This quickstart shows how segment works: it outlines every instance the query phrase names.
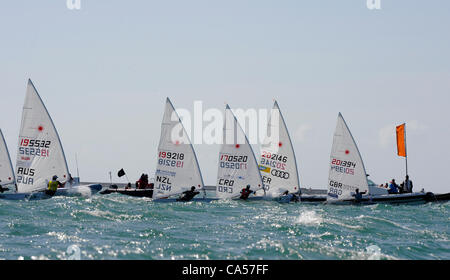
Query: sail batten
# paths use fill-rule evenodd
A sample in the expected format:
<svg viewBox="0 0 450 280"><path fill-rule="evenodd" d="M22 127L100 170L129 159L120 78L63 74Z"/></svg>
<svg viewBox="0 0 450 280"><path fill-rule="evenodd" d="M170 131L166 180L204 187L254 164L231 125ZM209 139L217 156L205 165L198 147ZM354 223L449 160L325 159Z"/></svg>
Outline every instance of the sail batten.
<svg viewBox="0 0 450 280"><path fill-rule="evenodd" d="M31 80L28 80L26 96L23 108L16 163L17 187L18 192L32 192L46 188L48 182L52 177L56 175L60 181L67 181L69 174L67 162L59 135L49 113Z"/></svg>
<svg viewBox="0 0 450 280"><path fill-rule="evenodd" d="M239 196L241 189L249 185L253 191L263 188L263 184L257 161L252 148L242 128L228 105L225 110L225 117L223 131L223 141L219 155L219 160L216 193L217 197L223 199L231 199Z"/></svg>
<svg viewBox="0 0 450 280"><path fill-rule="evenodd" d="M335 132L333 140L333 144L330 159L330 165L328 185L328 193L327 200L338 200L351 199L353 194L358 188L360 192L368 192L369 190L368 182L365 167L360 152L354 139L341 113L339 113Z"/></svg>
<svg viewBox="0 0 450 280"><path fill-rule="evenodd" d="M0 129L0 185L4 186L6 185L13 184L15 181L15 176L9 152L2 132Z"/></svg>
<svg viewBox="0 0 450 280"><path fill-rule="evenodd" d="M158 159L155 174L154 198L166 197L178 194L189 189L193 186L198 190L204 189L204 183L196 154L182 122L169 98L167 98L165 110L161 128L161 134L158 149Z"/></svg>
<svg viewBox="0 0 450 280"><path fill-rule="evenodd" d="M284 119L277 102L275 100L268 125L266 138L261 148L261 156L259 166L265 186L271 196L278 196L287 191L290 193L296 193L300 192L300 187L297 162L291 139Z"/></svg>

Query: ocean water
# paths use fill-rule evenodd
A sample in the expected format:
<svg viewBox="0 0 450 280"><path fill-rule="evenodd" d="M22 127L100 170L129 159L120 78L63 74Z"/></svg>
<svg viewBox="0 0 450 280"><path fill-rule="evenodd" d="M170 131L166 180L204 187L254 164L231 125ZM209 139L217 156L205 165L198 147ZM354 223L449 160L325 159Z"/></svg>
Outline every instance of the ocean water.
<svg viewBox="0 0 450 280"><path fill-rule="evenodd" d="M192 202L186 203L156 203L144 198L136 198L114 194L104 196L96 195L90 198L60 197L39 201L0 201L0 259L190 259L276 259L450 259L450 203L409 206L374 205L370 206L346 206L291 204L263 201L216 201L209 203Z"/></svg>

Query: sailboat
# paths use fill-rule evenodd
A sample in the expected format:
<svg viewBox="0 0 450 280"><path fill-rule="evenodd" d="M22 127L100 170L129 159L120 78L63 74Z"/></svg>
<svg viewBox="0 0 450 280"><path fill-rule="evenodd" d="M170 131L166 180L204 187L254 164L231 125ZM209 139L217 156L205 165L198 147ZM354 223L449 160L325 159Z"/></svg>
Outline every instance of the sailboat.
<svg viewBox="0 0 450 280"><path fill-rule="evenodd" d="M252 148L245 134L229 106L226 104L223 132L223 141L219 155L219 160L217 181L216 194L219 199L235 199L239 197L241 189L249 185L251 190L256 191L264 190L263 180L260 172L259 167ZM264 196L251 196L249 199L264 199Z"/></svg>
<svg viewBox="0 0 450 280"><path fill-rule="evenodd" d="M266 138L261 147L261 154L259 166L263 181L268 197L272 197L283 202L290 202L290 196L282 196L286 191L290 194L301 194L300 187L297 163L295 154L290 136L285 122L277 101L275 101L271 112L271 116L268 124Z"/></svg>
<svg viewBox="0 0 450 280"><path fill-rule="evenodd" d="M0 192L2 193L5 191L10 190L10 186L15 184L16 181L15 178L14 170L12 165L9 153L9 152L2 132L0 128ZM15 190L15 185L14 188Z"/></svg>
<svg viewBox="0 0 450 280"><path fill-rule="evenodd" d="M148 188L141 189L135 188L130 188L126 189L120 188L109 188L101 192L103 194L118 193L138 197L145 197L152 198L156 202L173 202L178 200L173 197L181 194L193 186L198 190L204 191L204 185L203 180L196 155L191 142L181 121L171 101L167 97L161 128L160 142L158 148L158 156L157 165L155 173L155 182L150 184ZM194 198L194 201L203 200L205 199Z"/></svg>
<svg viewBox="0 0 450 280"><path fill-rule="evenodd" d="M364 204L387 203L397 204L410 203L422 203L434 200L434 194L429 192L408 193L404 194L388 194L387 189L371 185L369 185L366 171L361 154L353 137L341 113L339 113L331 151L328 184L327 199L327 203L338 204ZM361 199L354 198L357 188L359 192L364 194Z"/></svg>
<svg viewBox="0 0 450 280"><path fill-rule="evenodd" d="M23 108L21 127L19 134L19 139L16 166L17 188L17 192L12 194L4 194L0 198L13 200L22 199L44 199L50 197L44 193L48 183L53 176L57 176L59 181L63 183L64 187L57 190L54 196L89 196L101 190L102 186L98 184L84 185L71 184L70 176L64 151L58 133L50 116L42 100L32 82L28 80L26 96Z"/></svg>
<svg viewBox="0 0 450 280"><path fill-rule="evenodd" d="M202 176L197 157L192 144L179 116L169 98L167 98L165 110L161 127L161 134L158 149L158 156L155 174L155 181L153 195L153 202L170 202L179 201L176 197L189 190L194 187L196 191L203 192L203 198L194 197L191 201L210 201L213 199L207 199Z"/></svg>

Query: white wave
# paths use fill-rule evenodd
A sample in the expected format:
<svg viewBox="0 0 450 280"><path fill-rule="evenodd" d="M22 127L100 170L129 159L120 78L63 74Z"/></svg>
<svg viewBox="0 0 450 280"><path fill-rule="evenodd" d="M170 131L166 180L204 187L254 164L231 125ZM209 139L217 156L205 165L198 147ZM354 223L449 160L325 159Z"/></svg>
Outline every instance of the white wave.
<svg viewBox="0 0 450 280"><path fill-rule="evenodd" d="M323 217L319 214L314 211L304 211L306 212L302 212L295 222L296 224L311 225L321 225L324 221Z"/></svg>
<svg viewBox="0 0 450 280"><path fill-rule="evenodd" d="M92 193L90 188L86 186L79 186L72 188L68 188L68 191L70 194L77 195L84 197L91 197Z"/></svg>
<svg viewBox="0 0 450 280"><path fill-rule="evenodd" d="M66 233L62 232L57 232L51 231L53 232L48 232L47 235L54 237L55 237L60 241L64 241L79 242L77 243L83 242L87 242L88 240L80 238L81 237L68 235Z"/></svg>

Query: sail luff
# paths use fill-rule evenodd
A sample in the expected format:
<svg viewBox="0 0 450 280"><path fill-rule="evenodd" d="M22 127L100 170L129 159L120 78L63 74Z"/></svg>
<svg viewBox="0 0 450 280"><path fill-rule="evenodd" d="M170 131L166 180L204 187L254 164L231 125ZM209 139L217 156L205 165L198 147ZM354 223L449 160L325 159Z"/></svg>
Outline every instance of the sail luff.
<svg viewBox="0 0 450 280"><path fill-rule="evenodd" d="M5 139L1 129L0 130L0 135L2 143L3 148L4 146L4 151L5 157L7 160L7 165L9 162L9 173L7 178L8 180L4 182L1 181L1 177L0 180L0 184L3 185L11 184L16 182L15 174L10 156L9 151L7 147Z"/></svg>
<svg viewBox="0 0 450 280"><path fill-rule="evenodd" d="M204 183L202 174L201 170L195 150L194 150L192 142L187 134L186 130L180 118L173 105L173 104L169 98L168 97L166 101L170 104L177 117L179 122L182 126L184 135L186 135L186 137L189 142L189 146L194 157L194 161L196 165L198 174L199 172L201 183L201 187L198 189L203 189L204 187Z"/></svg>
<svg viewBox="0 0 450 280"><path fill-rule="evenodd" d="M339 113L339 114L343 121L350 135L358 153L359 158L361 162L364 174L364 177L367 185L368 185L367 174L364 162L358 146L353 136L353 135L341 113Z"/></svg>
<svg viewBox="0 0 450 280"><path fill-rule="evenodd" d="M64 160L64 165L67 175L69 174L69 170L65 154L60 137L52 118L47 109L42 99L34 85L30 78L28 81L31 85L33 89L41 103L43 108L44 108L47 115L50 120L51 124L53 129L56 134L58 142L57 140L57 142L60 148L61 153L62 151L62 156Z"/></svg>
<svg viewBox="0 0 450 280"><path fill-rule="evenodd" d="M297 181L297 185L299 189L298 192L301 193L301 188L298 170L298 166L296 156L290 135L289 131L287 128L287 126L283 115L280 109L277 101L275 101L275 105L280 115L282 122L283 125L287 134L290 146L292 150L292 153L294 161L296 173Z"/></svg>

